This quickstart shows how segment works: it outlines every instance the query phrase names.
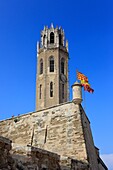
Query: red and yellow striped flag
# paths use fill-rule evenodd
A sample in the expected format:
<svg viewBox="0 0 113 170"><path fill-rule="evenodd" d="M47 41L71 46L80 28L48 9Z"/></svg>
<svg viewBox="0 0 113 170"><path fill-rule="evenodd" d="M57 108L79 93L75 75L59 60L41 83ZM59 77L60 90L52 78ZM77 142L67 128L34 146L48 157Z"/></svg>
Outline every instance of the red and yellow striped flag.
<svg viewBox="0 0 113 170"><path fill-rule="evenodd" d="M77 79L80 80L81 83L84 88L84 90L89 92L92 93L95 91L90 87L89 81L88 83L88 78L83 74L82 73L77 71Z"/></svg>
<svg viewBox="0 0 113 170"><path fill-rule="evenodd" d="M82 73L77 71L77 79L81 81L81 80L85 80L83 81L88 82L88 78L83 74Z"/></svg>
<svg viewBox="0 0 113 170"><path fill-rule="evenodd" d="M84 90L90 92L88 93L93 93L94 92L94 88L93 90L89 85L85 84L87 85L82 85L84 86Z"/></svg>

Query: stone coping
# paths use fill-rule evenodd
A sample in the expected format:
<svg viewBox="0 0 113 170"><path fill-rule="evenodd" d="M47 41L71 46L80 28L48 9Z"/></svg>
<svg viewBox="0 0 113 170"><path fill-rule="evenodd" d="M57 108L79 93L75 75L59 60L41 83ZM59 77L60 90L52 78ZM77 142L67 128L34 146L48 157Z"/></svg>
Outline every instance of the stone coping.
<svg viewBox="0 0 113 170"><path fill-rule="evenodd" d="M101 158L99 156L98 158L98 163L99 163L103 166L105 170L108 170L107 166L105 164Z"/></svg>
<svg viewBox="0 0 113 170"><path fill-rule="evenodd" d="M54 153L44 149L36 147L37 146L32 146L28 144L29 145L23 145L12 143L12 152L16 154L19 154L19 152L23 155L29 154L27 155L31 154L30 155L33 153L37 153L36 152L49 156L53 157L58 160L60 160L60 155L59 155L56 153Z"/></svg>
<svg viewBox="0 0 113 170"><path fill-rule="evenodd" d="M51 156L58 159L59 161L60 159L60 155L57 154L46 150L35 147L36 146L27 145L27 151L30 152L36 152L50 156Z"/></svg>
<svg viewBox="0 0 113 170"><path fill-rule="evenodd" d="M25 116L34 114L35 113L36 113L47 110L53 108L57 107L71 103L74 103L72 101L68 101L68 102L63 103L55 105L55 106L48 107L43 109L30 112L22 114L18 116L16 116L2 120L0 120L0 122L3 122L9 120L13 120L13 119Z"/></svg>
<svg viewBox="0 0 113 170"><path fill-rule="evenodd" d="M16 118L25 117L23 116L31 115L35 113L41 112L42 111L46 111L46 110L58 107L72 103L73 103L73 99L72 101L65 102L60 104L55 105L55 106L48 107L43 109L30 112L22 114L18 116L16 116L2 120L0 120L0 123L3 122L10 120L14 120ZM89 122L90 124L90 122L81 104L79 104L80 108L84 113L86 117ZM76 102L75 104L77 104Z"/></svg>

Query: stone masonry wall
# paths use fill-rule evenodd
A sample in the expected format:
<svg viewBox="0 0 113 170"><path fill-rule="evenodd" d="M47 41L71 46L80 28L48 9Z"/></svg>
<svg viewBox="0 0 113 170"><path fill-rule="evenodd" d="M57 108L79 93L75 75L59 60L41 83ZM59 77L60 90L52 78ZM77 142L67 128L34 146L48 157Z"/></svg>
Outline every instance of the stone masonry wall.
<svg viewBox="0 0 113 170"><path fill-rule="evenodd" d="M65 157L61 157L58 155L51 152L46 151L29 145L23 148L18 146L18 147L12 150L11 149L11 141L8 139L0 136L0 170L88 170L88 165L85 163L81 161L74 160L70 158Z"/></svg>
<svg viewBox="0 0 113 170"><path fill-rule="evenodd" d="M12 159L11 159L9 151L11 150L11 141L9 139L5 138L4 138L0 136L0 170L4 168L4 170L10 169L11 167L10 163L12 162Z"/></svg>
<svg viewBox="0 0 113 170"><path fill-rule="evenodd" d="M34 112L24 115L6 120L0 122L0 135L8 138L12 140L12 149L9 154L9 150L11 149L11 141L5 138L0 137L0 167L4 167L4 165L6 169L18 170L18 168L25 170L40 168L37 170L42 170L44 164L48 167L51 163L53 169L47 169L50 170L83 170L100 170L107 169L105 165L100 161L98 167L97 157L99 161L99 155L97 156L94 145L90 127L90 123L81 105L75 104L70 102L47 109L41 110L43 111ZM60 165L58 164L60 160Z"/></svg>
<svg viewBox="0 0 113 170"><path fill-rule="evenodd" d="M13 143L20 146L31 145L56 153L60 155L70 157L74 159L81 160L87 162L87 156L85 143L83 131L82 127L81 116L80 112L79 105L78 105L71 102L60 105L47 109L41 110L43 111L34 112L7 120L3 121L0 122L0 135L1 135L8 138L12 140Z"/></svg>
<svg viewBox="0 0 113 170"><path fill-rule="evenodd" d="M15 154L12 150L10 154L11 146L11 141L7 139L0 136L0 170L59 170L61 169L59 163L60 157L56 154L36 148L30 146L26 146L26 150L22 151L24 152L20 154L20 151L21 150L16 150ZM19 153L17 152L19 151Z"/></svg>

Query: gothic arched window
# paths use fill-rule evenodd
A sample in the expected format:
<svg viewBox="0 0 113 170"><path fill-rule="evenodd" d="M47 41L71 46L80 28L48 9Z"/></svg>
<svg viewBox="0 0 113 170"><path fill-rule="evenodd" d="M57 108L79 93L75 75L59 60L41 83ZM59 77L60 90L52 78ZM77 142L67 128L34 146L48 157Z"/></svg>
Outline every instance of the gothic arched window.
<svg viewBox="0 0 113 170"><path fill-rule="evenodd" d="M49 59L49 64L50 72L54 72L54 57L52 55Z"/></svg>
<svg viewBox="0 0 113 170"><path fill-rule="evenodd" d="M65 61L63 57L61 60L61 73L64 74L64 71Z"/></svg>
<svg viewBox="0 0 113 170"><path fill-rule="evenodd" d="M43 60L41 58L40 63L40 74L43 74Z"/></svg>
<svg viewBox="0 0 113 170"><path fill-rule="evenodd" d="M52 31L50 34L50 44L54 43L54 33Z"/></svg>
<svg viewBox="0 0 113 170"><path fill-rule="evenodd" d="M43 98L42 97L42 85L40 85L39 90L39 99Z"/></svg>
<svg viewBox="0 0 113 170"><path fill-rule="evenodd" d="M50 97L53 97L53 82L50 82Z"/></svg>
<svg viewBox="0 0 113 170"><path fill-rule="evenodd" d="M64 84L62 84L62 99L64 99Z"/></svg>

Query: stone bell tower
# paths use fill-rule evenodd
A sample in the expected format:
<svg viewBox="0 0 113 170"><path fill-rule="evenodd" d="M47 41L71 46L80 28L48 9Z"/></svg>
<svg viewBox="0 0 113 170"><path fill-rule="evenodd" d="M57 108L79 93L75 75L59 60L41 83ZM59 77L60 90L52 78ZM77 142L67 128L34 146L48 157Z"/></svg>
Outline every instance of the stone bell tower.
<svg viewBox="0 0 113 170"><path fill-rule="evenodd" d="M54 106L61 103L69 101L68 100L68 95L69 97L68 90L68 55L69 57L68 50L68 41L65 41L65 37L64 32L60 26L60 28L56 27L55 29L52 23L50 28L46 27L43 28L45 29L41 31L41 39L39 43L37 45L37 58L38 62L37 66L36 85L36 110L40 110L49 107Z"/></svg>

